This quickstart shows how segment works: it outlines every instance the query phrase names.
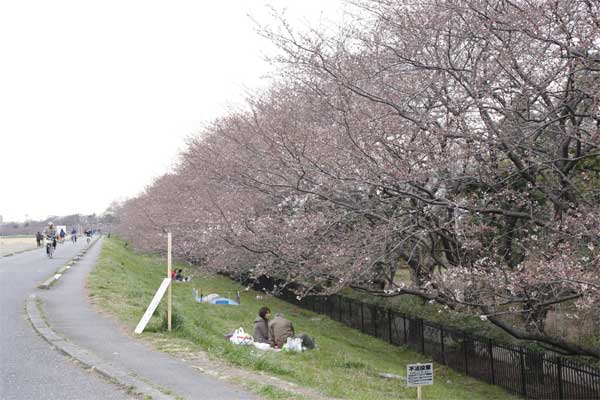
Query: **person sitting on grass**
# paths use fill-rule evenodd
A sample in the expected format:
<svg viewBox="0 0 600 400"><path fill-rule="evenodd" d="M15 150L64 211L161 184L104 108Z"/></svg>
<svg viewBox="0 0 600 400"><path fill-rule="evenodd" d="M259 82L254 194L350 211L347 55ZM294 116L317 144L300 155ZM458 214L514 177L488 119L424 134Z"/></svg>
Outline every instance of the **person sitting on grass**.
<svg viewBox="0 0 600 400"><path fill-rule="evenodd" d="M182 270L180 269L176 269L175 272L175 274L173 278L176 281L182 281L183 277L182 274Z"/></svg>
<svg viewBox="0 0 600 400"><path fill-rule="evenodd" d="M187 282L191 280L191 277L185 277L184 278L182 269L176 269L174 275L172 278L173 279L176 281L183 282Z"/></svg>
<svg viewBox="0 0 600 400"><path fill-rule="evenodd" d="M271 314L271 310L266 306L259 308L258 314L254 322L253 337L255 342L262 343L266 343L272 346L274 345L269 340L269 330L268 323Z"/></svg>
<svg viewBox="0 0 600 400"><path fill-rule="evenodd" d="M275 317L269 323L269 332L268 341L276 348L282 348L284 344L286 344L288 337L302 339L302 346L308 349L313 349L315 346L314 339L304 332L296 336L294 330L292 323L284 317L282 313L277 313Z"/></svg>

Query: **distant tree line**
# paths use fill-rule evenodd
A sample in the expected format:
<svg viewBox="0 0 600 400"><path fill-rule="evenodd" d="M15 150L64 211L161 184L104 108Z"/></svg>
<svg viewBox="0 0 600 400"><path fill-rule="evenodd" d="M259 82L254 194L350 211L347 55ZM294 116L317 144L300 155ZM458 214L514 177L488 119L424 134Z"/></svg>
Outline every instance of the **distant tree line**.
<svg viewBox="0 0 600 400"><path fill-rule="evenodd" d="M63 225L68 227L69 231L74 227L81 227L81 229L85 229L89 228L106 230L114 220L113 210L110 206L102 215L91 214L87 215L83 214L75 214L64 216L50 216L42 220L29 220L22 222L10 222L0 223L0 236L25 235L34 235L37 231L42 232L50 221L55 225Z"/></svg>

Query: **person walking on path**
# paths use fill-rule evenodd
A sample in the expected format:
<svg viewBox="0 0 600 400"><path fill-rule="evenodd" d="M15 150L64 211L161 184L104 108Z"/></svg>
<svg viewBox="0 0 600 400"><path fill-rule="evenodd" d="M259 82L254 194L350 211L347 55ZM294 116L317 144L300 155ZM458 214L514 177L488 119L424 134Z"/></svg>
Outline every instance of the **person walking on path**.
<svg viewBox="0 0 600 400"><path fill-rule="evenodd" d="M41 233L41 232L38 231L36 234L36 239L37 247L41 247L42 246L43 236Z"/></svg>

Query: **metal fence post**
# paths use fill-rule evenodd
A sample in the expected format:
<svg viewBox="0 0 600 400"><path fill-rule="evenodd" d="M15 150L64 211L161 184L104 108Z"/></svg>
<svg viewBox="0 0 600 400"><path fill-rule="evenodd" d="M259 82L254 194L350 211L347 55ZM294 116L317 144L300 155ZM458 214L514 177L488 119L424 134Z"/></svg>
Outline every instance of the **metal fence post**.
<svg viewBox="0 0 600 400"><path fill-rule="evenodd" d="M495 370L493 352L493 346L492 341L490 338L488 341L488 349L490 361L491 375L491 383L495 385Z"/></svg>
<svg viewBox="0 0 600 400"><path fill-rule="evenodd" d="M561 358L557 356L557 373L559 393L559 399L562 400L564 399L563 385L562 378L562 369Z"/></svg>
<svg viewBox="0 0 600 400"><path fill-rule="evenodd" d="M392 334L392 323L391 310L389 309L387 310L388 318L388 323L389 341L391 343L393 343Z"/></svg>
<svg viewBox="0 0 600 400"><path fill-rule="evenodd" d="M526 382L525 364L524 359L524 355L523 348L519 346L520 363L521 371L522 387L522 391L524 396L527 397Z"/></svg>
<svg viewBox="0 0 600 400"><path fill-rule="evenodd" d="M425 338L424 323L423 319L419 319L420 321L421 339L421 353L424 354L425 354Z"/></svg>
<svg viewBox="0 0 600 400"><path fill-rule="evenodd" d="M361 330L364 334L365 331L364 324L364 305L362 301L360 304L361 322Z"/></svg>
<svg viewBox="0 0 600 400"><path fill-rule="evenodd" d="M406 317L407 316L403 315L403 321L404 339L404 343L407 344L408 342L407 334Z"/></svg>
<svg viewBox="0 0 600 400"><path fill-rule="evenodd" d="M378 336L378 331L377 318L379 314L379 307L373 307L369 310L371 310L371 318L374 331L374 335L373 336L377 338Z"/></svg>
<svg viewBox="0 0 600 400"><path fill-rule="evenodd" d="M338 321L342 322L343 320L343 314L342 301L342 297L338 295L336 295L338 299L339 315L339 319Z"/></svg>
<svg viewBox="0 0 600 400"><path fill-rule="evenodd" d="M467 343L467 334L465 333L463 333L463 348L465 367L465 374L468 375L468 370L469 372L468 366L468 362Z"/></svg>
<svg viewBox="0 0 600 400"><path fill-rule="evenodd" d="M348 301L349 312L350 322L349 326L353 328L353 322L354 320L352 312L352 299L347 299Z"/></svg>
<svg viewBox="0 0 600 400"><path fill-rule="evenodd" d="M441 351L441 355L442 363L445 364L446 364L445 352L444 335L444 330L442 326L440 326L440 339Z"/></svg>

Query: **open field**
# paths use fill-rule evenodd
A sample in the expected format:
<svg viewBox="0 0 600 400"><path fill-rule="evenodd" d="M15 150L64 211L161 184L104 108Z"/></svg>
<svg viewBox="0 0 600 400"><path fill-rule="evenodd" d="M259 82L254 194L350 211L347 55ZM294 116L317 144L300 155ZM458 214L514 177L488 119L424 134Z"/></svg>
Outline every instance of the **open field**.
<svg viewBox="0 0 600 400"><path fill-rule="evenodd" d="M2 256L16 252L32 249L36 247L36 241L34 236L13 236L5 237L1 236L0 239L0 256Z"/></svg>
<svg viewBox="0 0 600 400"><path fill-rule="evenodd" d="M173 353L179 358L205 360L202 367L209 371L214 363L224 363L231 366L276 377L330 397L350 399L416 399L416 388L407 389L401 380L381 378L380 373L389 373L405 377L407 363L430 362L427 357L402 347L392 346L385 342L363 334L322 316L254 291L244 291L241 286L224 277L197 274L190 283L173 283L173 332L169 334L165 328L165 305L161 304L141 337L153 343L158 349ZM104 243L100 259L88 282L91 297L100 308L116 316L132 332L165 275L166 268L163 260L129 251L118 239L107 239ZM252 322L259 307L266 304L275 312L283 312L293 322L297 332L307 332L315 337L319 349L299 354L264 352L254 348L233 345L222 336L240 326L252 333ZM425 399L514 399L511 395L498 388L461 375L442 365L434 364L435 385L424 388ZM194 286L206 294L214 292L233 297L238 289L241 293L241 306L222 306L196 303L192 296ZM243 376L239 381L267 398L278 399L297 398L292 394L264 385L271 382L266 377L257 382ZM177 265L186 274L194 273L184 265ZM308 393L305 398L316 398Z"/></svg>

